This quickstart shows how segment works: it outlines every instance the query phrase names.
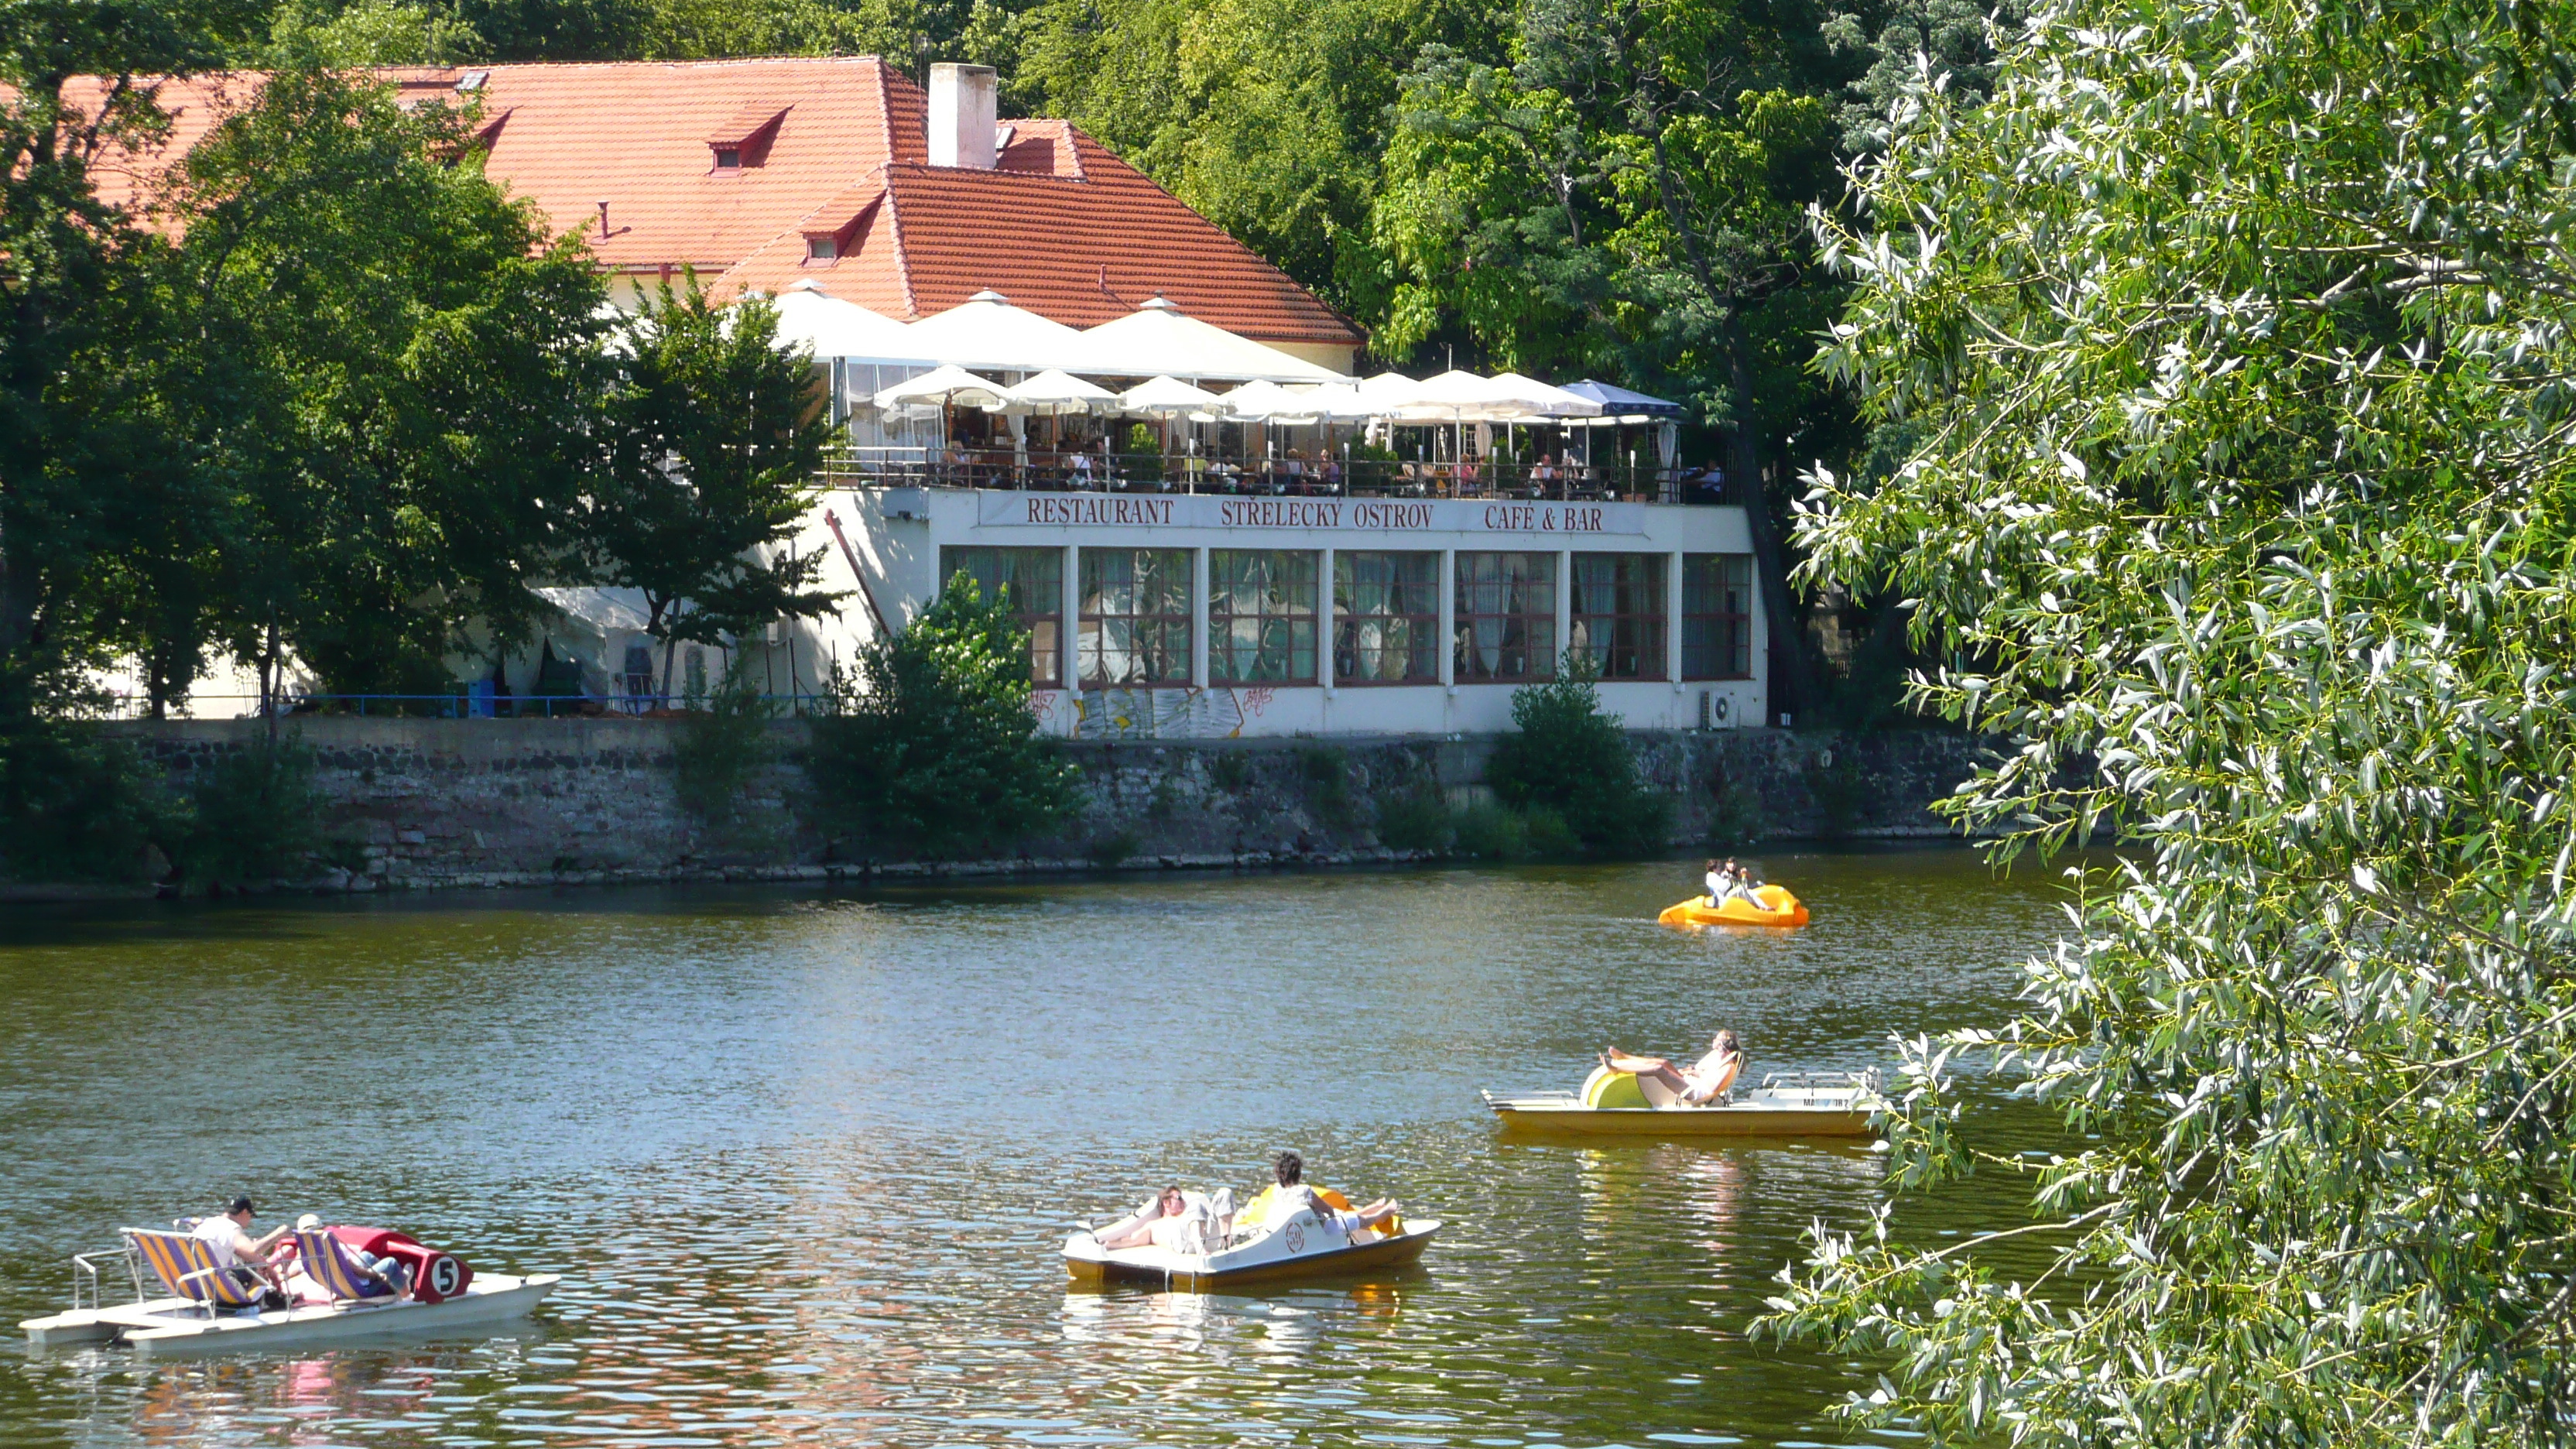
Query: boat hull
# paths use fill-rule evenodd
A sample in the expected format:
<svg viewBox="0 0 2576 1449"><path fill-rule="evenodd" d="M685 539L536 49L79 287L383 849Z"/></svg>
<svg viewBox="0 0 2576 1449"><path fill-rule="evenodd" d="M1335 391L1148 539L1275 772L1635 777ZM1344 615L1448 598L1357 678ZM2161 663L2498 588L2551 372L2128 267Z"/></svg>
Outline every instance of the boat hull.
<svg viewBox="0 0 2576 1449"><path fill-rule="evenodd" d="M1871 1112L1865 1109L1781 1108L1745 1105L1693 1108L1593 1108L1576 1102L1518 1105L1499 1100L1490 1103L1501 1125L1508 1131L1568 1135L1682 1138L1870 1137Z"/></svg>
<svg viewBox="0 0 2576 1449"><path fill-rule="evenodd" d="M1731 897L1714 907L1704 904L1705 897L1695 897L1666 908L1658 917L1659 923L1668 926L1744 925L1778 927L1800 927L1809 923L1809 909L1782 886L1766 885L1755 890L1765 907L1759 908L1737 897Z"/></svg>
<svg viewBox="0 0 2576 1449"><path fill-rule="evenodd" d="M465 1293L435 1304L406 1300L381 1306L351 1307L317 1306L278 1311L208 1317L189 1300L170 1298L66 1313L20 1323L33 1348L115 1341L151 1357L311 1348L390 1335L434 1334L512 1320L534 1310L561 1280L558 1274L515 1275L480 1273Z"/></svg>
<svg viewBox="0 0 2576 1449"><path fill-rule="evenodd" d="M1243 1249L1199 1257L1150 1248L1105 1250L1079 1237L1068 1242L1065 1255L1069 1278L1077 1284L1148 1283L1175 1290L1196 1292L1266 1283L1339 1276L1403 1266L1417 1261L1441 1226L1436 1220L1406 1225L1398 1235L1304 1253L1264 1251L1269 1239Z"/></svg>

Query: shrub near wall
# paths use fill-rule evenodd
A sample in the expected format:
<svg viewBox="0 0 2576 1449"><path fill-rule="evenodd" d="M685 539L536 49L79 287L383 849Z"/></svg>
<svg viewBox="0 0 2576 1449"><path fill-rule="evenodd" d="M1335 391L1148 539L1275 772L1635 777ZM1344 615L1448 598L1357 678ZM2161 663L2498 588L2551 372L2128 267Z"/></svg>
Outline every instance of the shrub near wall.
<svg viewBox="0 0 2576 1449"><path fill-rule="evenodd" d="M1658 853L1667 846L1671 816L1671 801L1645 786L1617 717L1603 712L1592 681L1577 674L1516 690L1512 710L1516 731L1498 742L1486 771L1497 798L1526 817L1528 847L1539 854L1580 853L1623 857Z"/></svg>
<svg viewBox="0 0 2576 1449"><path fill-rule="evenodd" d="M1008 847L1057 825L1072 808L1077 772L1050 741L1034 735L1027 640L1004 599L985 600L973 579L960 574L918 620L901 634L873 642L860 654L858 680L835 676L836 713L814 722L807 765L824 821L834 830L865 844L961 857Z"/></svg>

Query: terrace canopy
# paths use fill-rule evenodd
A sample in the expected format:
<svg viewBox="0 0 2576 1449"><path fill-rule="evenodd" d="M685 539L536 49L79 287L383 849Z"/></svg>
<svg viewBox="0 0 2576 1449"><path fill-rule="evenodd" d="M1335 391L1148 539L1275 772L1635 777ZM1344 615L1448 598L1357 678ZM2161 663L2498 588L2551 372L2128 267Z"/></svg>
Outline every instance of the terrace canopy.
<svg viewBox="0 0 2576 1449"><path fill-rule="evenodd" d="M910 330L901 322L824 293L811 279L805 279L770 300L778 315L778 339L782 344L807 346L817 359L860 358L875 360L935 360L911 349Z"/></svg>
<svg viewBox="0 0 2576 1449"><path fill-rule="evenodd" d="M1161 375L1204 380L1321 383L1343 380L1339 373L1186 315L1175 303L1157 295L1126 316L1088 329L1080 335L1092 351L1087 365L1076 370L1111 375Z"/></svg>
<svg viewBox="0 0 2576 1449"><path fill-rule="evenodd" d="M1081 332L1010 303L1001 294L986 289L959 305L909 325L901 345L908 350L893 355L967 367L1033 373L1056 369L1073 372L1098 372L1087 360L1090 350Z"/></svg>

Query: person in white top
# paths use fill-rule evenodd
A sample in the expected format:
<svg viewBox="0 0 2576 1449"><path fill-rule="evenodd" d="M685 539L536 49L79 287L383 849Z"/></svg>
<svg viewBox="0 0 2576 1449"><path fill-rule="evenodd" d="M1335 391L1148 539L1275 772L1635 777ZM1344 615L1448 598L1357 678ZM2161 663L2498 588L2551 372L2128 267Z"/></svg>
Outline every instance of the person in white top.
<svg viewBox="0 0 2576 1449"><path fill-rule="evenodd" d="M255 1239L249 1233L255 1214L255 1206L248 1196L237 1196L223 1213L203 1219L192 1229L192 1236L208 1243L216 1263L232 1272L244 1287L277 1287L275 1277L268 1250L291 1230L285 1225Z"/></svg>
<svg viewBox="0 0 2576 1449"><path fill-rule="evenodd" d="M1382 1197L1347 1213L1333 1208L1302 1181L1303 1159L1295 1151L1283 1151L1273 1164L1277 1185L1271 1196L1262 1230L1266 1232L1282 1227L1303 1213L1311 1212L1319 1222L1346 1235L1381 1224L1400 1212L1400 1203Z"/></svg>
<svg viewBox="0 0 2576 1449"><path fill-rule="evenodd" d="M1703 1105L1724 1096L1740 1074L1745 1061L1737 1038L1730 1028L1716 1032L1709 1052L1687 1068L1676 1067L1669 1059L1629 1055L1613 1045L1604 1049L1598 1060L1611 1071L1658 1080L1690 1105Z"/></svg>

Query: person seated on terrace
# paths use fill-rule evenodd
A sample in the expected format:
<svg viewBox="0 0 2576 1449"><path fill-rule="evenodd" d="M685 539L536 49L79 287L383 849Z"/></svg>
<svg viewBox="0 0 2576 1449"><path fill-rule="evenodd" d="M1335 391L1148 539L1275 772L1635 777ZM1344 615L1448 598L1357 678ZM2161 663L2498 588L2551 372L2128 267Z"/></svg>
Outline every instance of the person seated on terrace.
<svg viewBox="0 0 2576 1449"><path fill-rule="evenodd" d="M1614 1046L1605 1047L1598 1057L1602 1066L1612 1071L1654 1081L1669 1089L1685 1105L1700 1106L1723 1097L1743 1070L1744 1060L1738 1039L1731 1029L1720 1029L1712 1039L1710 1051L1688 1067L1678 1067L1667 1058L1633 1056Z"/></svg>
<svg viewBox="0 0 2576 1449"><path fill-rule="evenodd" d="M1339 456L1327 453L1323 461L1321 476L1324 489L1329 492L1339 492L1343 479L1343 468Z"/></svg>

